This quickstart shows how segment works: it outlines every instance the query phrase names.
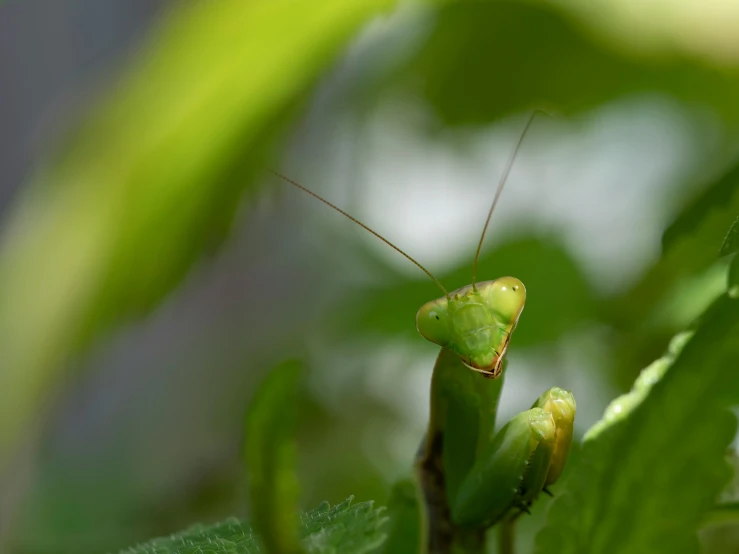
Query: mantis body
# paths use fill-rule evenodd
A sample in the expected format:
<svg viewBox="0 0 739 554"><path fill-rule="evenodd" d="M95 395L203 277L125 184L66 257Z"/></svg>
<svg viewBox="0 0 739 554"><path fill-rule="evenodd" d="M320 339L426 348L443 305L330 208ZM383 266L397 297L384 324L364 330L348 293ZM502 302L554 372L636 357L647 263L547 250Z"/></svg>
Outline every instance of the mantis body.
<svg viewBox="0 0 739 554"><path fill-rule="evenodd" d="M510 276L476 283L477 264L487 229L519 147L533 119L533 114L528 121L509 160L495 194L477 247L471 284L450 292L422 265L395 245L341 209L294 181L278 173L273 173L349 218L400 253L426 273L441 289L444 295L421 306L416 316L416 328L423 337L441 347L432 377L429 428L416 457L415 467L422 508L420 554L484 553L484 532L500 521L509 526L521 512L526 512L542 491L546 491L560 476L570 448L576 406L572 394L556 387L542 394L530 409L517 415L495 433L495 419L507 349L525 304L527 290L520 280Z"/></svg>

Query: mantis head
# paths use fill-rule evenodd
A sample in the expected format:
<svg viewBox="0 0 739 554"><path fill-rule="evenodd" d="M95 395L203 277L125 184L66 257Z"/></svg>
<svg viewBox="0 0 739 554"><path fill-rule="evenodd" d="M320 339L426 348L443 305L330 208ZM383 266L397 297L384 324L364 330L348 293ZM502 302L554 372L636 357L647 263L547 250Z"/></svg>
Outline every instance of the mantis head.
<svg viewBox="0 0 739 554"><path fill-rule="evenodd" d="M421 307L416 316L416 325L420 334L429 341L451 350L457 354L466 366L493 378L500 376L502 369L502 364L510 338L525 304L526 290L522 282L514 277L503 277L498 279L464 287L452 292L447 296L428 302Z"/></svg>
<svg viewBox="0 0 739 554"><path fill-rule="evenodd" d="M421 307L416 316L416 328L424 338L456 353L467 367L491 378L499 378L503 369L503 361L510 338L525 304L526 290L522 282L514 277L504 277L491 281L476 283L477 267L487 229L519 148L536 112L529 119L505 168L486 218L475 255L472 274L472 284L449 293L444 290L445 297L427 303Z"/></svg>

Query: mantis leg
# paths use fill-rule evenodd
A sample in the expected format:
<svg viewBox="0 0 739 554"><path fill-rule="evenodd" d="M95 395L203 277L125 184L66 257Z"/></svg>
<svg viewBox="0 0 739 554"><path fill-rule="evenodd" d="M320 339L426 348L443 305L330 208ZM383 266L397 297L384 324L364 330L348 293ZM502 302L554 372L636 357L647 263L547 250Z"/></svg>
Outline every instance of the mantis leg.
<svg viewBox="0 0 739 554"><path fill-rule="evenodd" d="M435 365L432 378L429 426L416 457L415 469L421 500L420 553L425 554L483 554L486 530L497 523L503 523L505 539L510 542L516 516L527 510L545 487L557 480L565 462L571 441L575 408L572 394L559 388L550 389L539 398L532 408L515 416L495 435L494 430L497 407L503 379L488 380L469 370L452 350L442 348Z"/></svg>

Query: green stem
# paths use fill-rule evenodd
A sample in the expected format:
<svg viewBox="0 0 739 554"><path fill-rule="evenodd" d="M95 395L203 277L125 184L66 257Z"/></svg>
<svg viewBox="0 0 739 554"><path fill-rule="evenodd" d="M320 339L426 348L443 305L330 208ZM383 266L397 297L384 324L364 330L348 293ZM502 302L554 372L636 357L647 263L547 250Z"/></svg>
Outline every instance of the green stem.
<svg viewBox="0 0 739 554"><path fill-rule="evenodd" d="M515 550L515 538L514 534L515 528L515 521L506 518L500 523L498 533L498 554L514 554Z"/></svg>
<svg viewBox="0 0 739 554"><path fill-rule="evenodd" d="M455 530L452 551L453 554L485 554L486 550L485 537L485 528L473 529L464 529L456 528Z"/></svg>
<svg viewBox="0 0 739 554"><path fill-rule="evenodd" d="M453 541L453 531L446 493L445 479L441 456L441 432L425 436L417 455L415 466L418 483L422 495L423 515L423 521L421 537L420 554L450 554Z"/></svg>

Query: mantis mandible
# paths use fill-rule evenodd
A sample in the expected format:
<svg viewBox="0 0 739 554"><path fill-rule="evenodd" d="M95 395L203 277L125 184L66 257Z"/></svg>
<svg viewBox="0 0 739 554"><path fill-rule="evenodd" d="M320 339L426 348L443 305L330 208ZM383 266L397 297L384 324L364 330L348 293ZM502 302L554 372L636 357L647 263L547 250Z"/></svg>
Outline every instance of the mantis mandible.
<svg viewBox="0 0 739 554"><path fill-rule="evenodd" d="M484 531L498 522L511 522L530 507L536 498L559 478L570 448L576 407L572 394L556 387L542 394L530 409L515 416L496 434L494 428L506 353L526 300L526 288L518 278L508 276L477 283L477 268L486 233L518 151L535 115L535 111L528 120L505 167L486 218L474 258L471 284L449 292L433 274L412 257L378 233L343 210L295 181L277 172L272 173L340 213L384 242L418 267L440 287L443 296L421 306L416 315L416 329L426 340L441 346L432 377L429 427L416 457L415 469L423 506L422 536L419 552L445 554L451 552L484 552Z"/></svg>

